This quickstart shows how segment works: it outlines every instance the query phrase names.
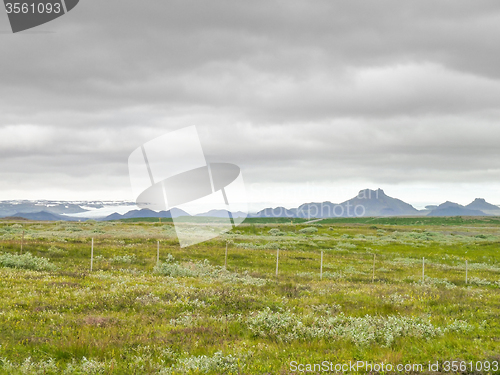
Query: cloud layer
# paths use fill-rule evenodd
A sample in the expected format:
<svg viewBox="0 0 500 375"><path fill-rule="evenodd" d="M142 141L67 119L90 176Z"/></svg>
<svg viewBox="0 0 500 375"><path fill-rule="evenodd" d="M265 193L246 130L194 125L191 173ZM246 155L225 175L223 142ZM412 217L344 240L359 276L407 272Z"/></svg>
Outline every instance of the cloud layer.
<svg viewBox="0 0 500 375"><path fill-rule="evenodd" d="M331 200L337 200L339 186L403 186L417 194L421 186L435 187L441 184L473 184L488 186L488 198L494 202L500 183L500 126L500 57L496 47L500 36L500 4L496 1L377 1L251 1L174 1L134 2L85 0L69 14L30 32L9 35L6 14L0 15L0 44L3 52L0 73L0 190L6 199L32 197L70 199L131 199L126 163L129 153L147 140L182 126L197 124L208 155L213 161L230 161L242 165L248 185L262 187L303 186L307 184L331 185ZM253 188L256 202L266 200ZM427 200L442 199L435 192Z"/></svg>

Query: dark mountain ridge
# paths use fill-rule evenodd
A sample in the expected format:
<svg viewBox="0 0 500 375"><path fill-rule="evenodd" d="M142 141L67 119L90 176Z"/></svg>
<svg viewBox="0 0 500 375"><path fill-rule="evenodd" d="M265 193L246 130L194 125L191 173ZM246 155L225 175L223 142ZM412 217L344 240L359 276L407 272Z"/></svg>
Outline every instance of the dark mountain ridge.
<svg viewBox="0 0 500 375"><path fill-rule="evenodd" d="M373 190L366 189L359 191L357 196L339 204L335 204L329 201L316 203L305 203L294 209L287 209L283 207L269 208L260 211L251 217L282 217L305 218L321 218L344 217L369 216L409 216L422 214L419 211L409 204L401 200L389 196L381 189Z"/></svg>
<svg viewBox="0 0 500 375"><path fill-rule="evenodd" d="M284 207L266 208L256 213L247 215L250 217L280 217L313 219L318 218L351 217L412 216L477 216L500 215L500 207L491 204L482 198L477 198L466 206L447 201L439 205L428 205L425 210L418 210L409 204L399 199L388 196L382 189L372 190L363 188L355 197L338 204L329 201L305 203L295 208L288 209ZM86 212L88 207L98 208L102 206L103 202L72 202L32 201L2 201L0 205L0 218L11 217L17 217L29 220L58 221L84 221L89 219L84 217L71 217L71 214ZM103 221L137 218L168 218L184 216L192 216L177 207L167 211L157 212L147 209L129 211L124 214L115 213L96 220ZM226 217L228 210L212 210L207 212L194 215L209 217ZM234 212L232 217L244 217L246 213L240 212ZM111 206L120 203L110 202Z"/></svg>
<svg viewBox="0 0 500 375"><path fill-rule="evenodd" d="M428 205L425 210L417 210L411 205L399 199L388 196L382 189L373 190L365 189L359 192L357 196L339 204L335 204L329 201L308 203L303 204L296 208L287 209L283 207L269 208L260 211L256 214L249 215L249 217L279 217L302 218L319 218L350 217L413 216L477 216L500 215L500 207L491 204L480 198L475 199L471 204L464 206L453 202L447 201L439 205Z"/></svg>
<svg viewBox="0 0 500 375"><path fill-rule="evenodd" d="M184 216L191 216L186 212L180 209L176 208L172 208L171 210L165 211L156 212L148 209L134 210L128 212L122 215L123 214L114 213L106 217L98 220L103 221L116 220L138 218L168 218Z"/></svg>

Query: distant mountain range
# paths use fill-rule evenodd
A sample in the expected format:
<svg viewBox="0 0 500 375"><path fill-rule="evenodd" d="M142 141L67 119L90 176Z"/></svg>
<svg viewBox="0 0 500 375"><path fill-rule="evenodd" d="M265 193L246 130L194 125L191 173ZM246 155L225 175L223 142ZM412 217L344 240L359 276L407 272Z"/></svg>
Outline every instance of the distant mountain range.
<svg viewBox="0 0 500 375"><path fill-rule="evenodd" d="M351 217L363 216L368 217L393 216L477 216L500 215L500 207L489 203L481 198L477 198L472 202L465 206L448 201L439 205L431 205L422 210L418 210L406 202L389 196L381 189L374 190L364 189L359 192L357 196L338 204L327 201L306 203L296 208L287 209L283 207L267 208L247 216L267 218L274 217L307 218L311 219L318 218ZM96 216L91 214L94 210L106 207L108 209L117 206L134 206L129 202L66 202L44 201L2 201L0 205L0 218L14 217L40 221L85 221ZM190 215L177 207L170 210L158 212L146 209L134 209L122 214L116 213L95 219L103 221L137 218L173 218ZM224 210L212 210L208 212L194 215L200 217L227 217L228 211ZM232 217L245 217L245 212L231 212ZM87 218L85 213L90 213Z"/></svg>
<svg viewBox="0 0 500 375"><path fill-rule="evenodd" d="M495 205L489 203L484 200L486 199L480 198L476 198L475 200L466 206L464 206L468 209L479 210L484 212L487 213L490 211L494 211L495 212L499 211L499 207Z"/></svg>
<svg viewBox="0 0 500 375"><path fill-rule="evenodd" d="M477 198L472 202L465 206L452 202L448 201L436 207L431 208L430 212L427 216L477 216L500 215L500 208L494 205L487 202L481 198Z"/></svg>
<svg viewBox="0 0 500 375"><path fill-rule="evenodd" d="M438 206L427 206L425 210L418 210L409 204L401 200L389 196L381 189L374 190L364 189L359 192L357 196L339 204L335 204L328 201L319 203L306 203L296 208L288 209L283 207L269 208L264 209L255 214L248 216L253 217L279 217L302 218L318 218L349 217L364 216L369 217L394 216L477 216L500 215L500 207L494 205L487 202L481 198L477 198L473 202L466 206L451 202L446 202Z"/></svg>
<svg viewBox="0 0 500 375"><path fill-rule="evenodd" d="M180 209L176 208L172 208L171 210L165 211L156 212L148 209L134 210L130 211L123 215L116 213L113 214L99 220L105 221L125 219L138 218L152 218L150 217L159 218L174 218L184 216L191 216L186 212Z"/></svg>
<svg viewBox="0 0 500 375"><path fill-rule="evenodd" d="M88 211L80 205L70 202L39 201L4 201L0 203L0 217L12 216L18 213L36 213L45 212L55 214L74 214ZM103 205L96 205L90 206L86 203L86 207L99 208Z"/></svg>
<svg viewBox="0 0 500 375"><path fill-rule="evenodd" d="M468 207L472 204L472 203L467 206L463 206L456 203L448 201L432 209L428 215L429 216L485 216L486 214L480 210L476 209L472 209Z"/></svg>
<svg viewBox="0 0 500 375"><path fill-rule="evenodd" d="M419 215L419 211L409 204L397 199L387 196L382 189L374 190L365 189L360 191L357 196L342 203L335 204L328 201L317 203L306 203L294 209L287 209L280 207L274 209L268 208L260 211L251 217L273 217L277 216L301 218L319 218L342 217L367 216L404 216Z"/></svg>

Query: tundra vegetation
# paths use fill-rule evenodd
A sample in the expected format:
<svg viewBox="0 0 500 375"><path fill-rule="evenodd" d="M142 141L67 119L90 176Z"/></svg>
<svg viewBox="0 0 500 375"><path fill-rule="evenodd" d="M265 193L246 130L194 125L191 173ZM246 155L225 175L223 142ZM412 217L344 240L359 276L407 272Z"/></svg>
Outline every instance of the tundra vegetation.
<svg viewBox="0 0 500 375"><path fill-rule="evenodd" d="M291 361L306 363L364 361L379 363L423 363L452 360L477 361L500 361L500 220L496 218L418 218L364 219L331 219L309 225L302 220L253 219L213 240L181 249L171 222L146 221L100 222L58 222L0 221L0 374L288 374ZM94 242L93 272L90 271L91 238ZM279 276L275 276L277 248L279 252ZM156 261L157 241L160 241L160 263ZM224 267L226 242L228 246L228 267ZM422 260L425 256L425 275L422 279ZM320 280L321 251L323 255L323 272ZM24 230L23 254L20 240ZM468 263L467 284L465 272L466 259Z"/></svg>

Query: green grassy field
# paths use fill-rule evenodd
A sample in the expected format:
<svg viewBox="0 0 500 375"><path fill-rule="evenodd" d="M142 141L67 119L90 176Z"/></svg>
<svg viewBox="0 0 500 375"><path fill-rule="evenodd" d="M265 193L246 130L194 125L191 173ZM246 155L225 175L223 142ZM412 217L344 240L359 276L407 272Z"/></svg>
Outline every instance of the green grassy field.
<svg viewBox="0 0 500 375"><path fill-rule="evenodd" d="M171 223L157 220L125 222L0 222L0 374L289 374L301 364L345 364L362 360L373 364L410 365L400 373L500 373L494 365L500 361L500 220L496 218L364 218L360 219L335 219L309 224L252 219L236 229L213 240L181 250ZM448 371L446 361L462 361L465 371ZM91 237L95 240L93 273L90 269ZM428 362L440 364L439 371L428 371ZM160 244L160 264L156 262L157 240ZM275 276L277 249L279 253L279 275ZM344 373L365 373L364 367L355 371L348 368ZM226 242L228 246L228 267L224 268ZM320 280L320 259L323 251L323 272ZM425 277L422 281L422 257L425 261ZM307 373L328 373L317 368ZM23 230L23 254L19 256ZM468 263L467 284L465 272L466 259Z"/></svg>

